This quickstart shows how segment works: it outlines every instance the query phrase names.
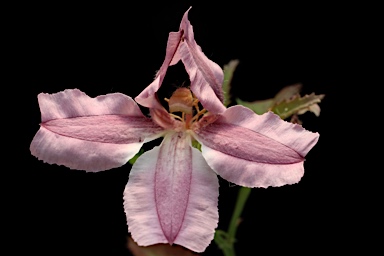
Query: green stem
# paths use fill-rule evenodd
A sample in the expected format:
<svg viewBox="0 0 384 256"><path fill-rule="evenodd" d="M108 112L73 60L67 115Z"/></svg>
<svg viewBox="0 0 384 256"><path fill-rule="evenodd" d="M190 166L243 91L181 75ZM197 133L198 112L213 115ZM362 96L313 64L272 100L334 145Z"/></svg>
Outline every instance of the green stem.
<svg viewBox="0 0 384 256"><path fill-rule="evenodd" d="M238 194L237 200L233 214L230 223L228 231L228 235L229 237L234 239L235 241L236 233L239 223L241 214L242 214L243 209L251 191L251 188L243 187L241 187Z"/></svg>
<svg viewBox="0 0 384 256"><path fill-rule="evenodd" d="M240 217L244 208L246 202L248 198L252 188L241 187L239 191L235 207L232 216L229 227L227 232L221 230L217 230L215 236L215 241L225 256L236 256L234 246L236 233L239 223Z"/></svg>

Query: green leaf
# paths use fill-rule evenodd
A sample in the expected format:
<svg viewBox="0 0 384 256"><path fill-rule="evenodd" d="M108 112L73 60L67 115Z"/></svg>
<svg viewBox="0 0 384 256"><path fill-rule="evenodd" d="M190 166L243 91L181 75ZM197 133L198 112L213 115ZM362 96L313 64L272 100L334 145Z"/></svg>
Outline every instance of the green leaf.
<svg viewBox="0 0 384 256"><path fill-rule="evenodd" d="M276 94L274 98L264 100L260 100L251 102L242 101L241 99L237 98L236 99L237 104L242 105L249 108L258 114L262 114L268 111L272 111L283 119L285 119L290 116L295 115L295 121L301 123L297 116L303 114L308 111L312 112L318 117L320 113L320 108L318 104L323 99L325 95L315 95L314 93L301 97L299 93L303 85L299 83L287 86L282 89Z"/></svg>
<svg viewBox="0 0 384 256"><path fill-rule="evenodd" d="M304 113L308 110L313 112L318 116L320 112L320 107L316 104L321 102L325 95L315 95L313 92L312 94L302 97L298 94L291 98L283 101L274 105L271 110L272 111L283 119L284 119L294 114L300 114Z"/></svg>
<svg viewBox="0 0 384 256"><path fill-rule="evenodd" d="M224 79L222 87L223 87L224 95L224 105L227 106L231 103L231 96L230 92L231 88L231 82L236 68L239 63L239 60L235 59L236 60L231 60L228 64L224 65L223 71L224 73Z"/></svg>
<svg viewBox="0 0 384 256"><path fill-rule="evenodd" d="M274 99L261 100L257 101L249 102L243 101L238 98L236 98L236 100L237 104L242 105L249 108L255 112L256 113L261 115L262 114L268 111L272 107L274 103Z"/></svg>
<svg viewBox="0 0 384 256"><path fill-rule="evenodd" d="M300 92L302 86L303 85L298 83L293 85L287 86L282 89L276 94L274 98L272 98L264 100L259 100L251 102L242 101L241 99L237 98L236 100L237 104L239 104L249 108L258 114L262 114L272 109L273 106L277 103L281 102L281 101L289 99Z"/></svg>

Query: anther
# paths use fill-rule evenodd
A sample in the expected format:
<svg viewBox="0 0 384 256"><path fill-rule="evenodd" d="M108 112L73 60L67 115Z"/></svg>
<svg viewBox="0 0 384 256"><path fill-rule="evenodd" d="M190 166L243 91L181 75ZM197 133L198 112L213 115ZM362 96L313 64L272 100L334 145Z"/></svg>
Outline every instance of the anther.
<svg viewBox="0 0 384 256"><path fill-rule="evenodd" d="M182 87L183 88L178 88L172 95L169 100L165 99L168 103L169 107L169 111L170 113L177 112L182 112L186 114L192 114L193 110L194 103L194 99L192 94L190 90L188 88Z"/></svg>

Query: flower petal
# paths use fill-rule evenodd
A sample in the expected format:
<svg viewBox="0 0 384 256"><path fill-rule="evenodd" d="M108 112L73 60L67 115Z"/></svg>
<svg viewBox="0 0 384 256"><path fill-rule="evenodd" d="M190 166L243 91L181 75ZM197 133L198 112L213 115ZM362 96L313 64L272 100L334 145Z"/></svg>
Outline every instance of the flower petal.
<svg viewBox="0 0 384 256"><path fill-rule="evenodd" d="M38 98L42 119L42 123L53 119L68 118L84 116L109 115L109 114L133 116L144 116L135 102L130 97L120 93L115 93L99 96L95 98L91 98L84 93L77 89L69 89L53 94L39 93Z"/></svg>
<svg viewBox="0 0 384 256"><path fill-rule="evenodd" d="M216 175L207 164L197 149L191 147L189 135L181 133L171 133L166 135L162 144L140 156L132 168L127 186L124 193L124 205L127 218L128 227L134 240L141 246L146 246L158 243L175 243L197 252L203 252L213 238L218 219L218 180Z"/></svg>
<svg viewBox="0 0 384 256"><path fill-rule="evenodd" d="M283 121L276 115L270 112L261 115L257 115L250 110L242 106L234 106L229 108L213 123L200 129L195 131L196 138L202 145L202 153L208 164L221 176L229 181L243 186L252 187L258 187L279 186L296 183L300 180L304 172L303 162L305 156L318 140L320 134L310 132L306 130L299 125Z"/></svg>
<svg viewBox="0 0 384 256"><path fill-rule="evenodd" d="M173 32L169 33L166 51L166 55L162 65L156 75L155 80L140 93L135 99L136 102L143 106L150 108L159 109L163 108L156 96L156 93L159 89L163 81L167 71L168 67L175 64L180 60L180 56L177 52L181 38L182 33L180 32Z"/></svg>
<svg viewBox="0 0 384 256"><path fill-rule="evenodd" d="M219 65L208 59L194 39L193 29L188 19L189 8L185 13L181 22L179 31L169 33L165 58L161 67L157 73L155 80L138 95L135 99L140 105L154 109L159 109L163 108L156 97L155 94L160 88L169 66L174 65L181 59L189 76L191 83L191 89L196 96L207 110L215 114L224 112L226 108L222 103L224 98L222 89L223 77L223 72Z"/></svg>
<svg viewBox="0 0 384 256"><path fill-rule="evenodd" d="M154 122L165 129L172 130L177 130L182 124L174 119L164 108L152 108L151 110L150 108L150 113L152 121Z"/></svg>
<svg viewBox="0 0 384 256"><path fill-rule="evenodd" d="M110 94L91 99L85 94L78 90L67 90L51 95L42 93L38 96L43 121L39 130L33 139L30 147L31 153L39 159L51 164L64 165L73 169L92 171L100 171L118 167L124 164L139 151L143 143L163 135L164 130L142 114L136 103L129 97L122 94Z"/></svg>
<svg viewBox="0 0 384 256"><path fill-rule="evenodd" d="M207 57L202 51L200 46L196 42L194 38L193 28L188 19L188 14L189 10L184 15L180 25L180 31L183 31L182 43L180 45L179 51L180 57L185 67L191 82L191 89L195 95L207 110L214 114L222 113L226 109L222 102L224 98L222 87L224 75L222 69L219 65L207 58Z"/></svg>

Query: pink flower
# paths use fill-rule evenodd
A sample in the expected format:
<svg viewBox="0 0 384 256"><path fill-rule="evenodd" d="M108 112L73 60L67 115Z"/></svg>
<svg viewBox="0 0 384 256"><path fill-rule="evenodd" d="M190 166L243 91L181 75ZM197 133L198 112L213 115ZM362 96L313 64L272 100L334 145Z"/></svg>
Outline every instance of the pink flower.
<svg viewBox="0 0 384 256"><path fill-rule="evenodd" d="M141 246L146 246L161 243L178 244L197 252L203 252L213 238L218 221L218 199L219 187L217 174L229 181L242 186L255 187L279 186L296 183L300 180L304 172L303 164L305 155L317 142L319 135L305 130L301 126L283 121L276 115L270 112L258 116L249 109L242 106L234 106L227 109L222 103L222 91L223 71L218 65L207 58L195 42L192 28L187 17L188 10L184 15L178 32L170 32L165 59L154 81L135 100L119 92L91 98L77 89L64 91L54 94L38 94L42 120L41 126L30 146L31 153L39 159L51 164L65 165L70 168L95 172L122 166L138 152L144 143L160 137L165 137L160 145L140 156L133 166L124 193L124 207L127 217L128 228L134 240ZM190 88L178 88L168 101L169 111L164 108L157 98L157 94L169 66L176 64L179 60L183 62L191 82ZM135 102L150 109L151 118L144 116ZM194 139L201 144L201 151L191 146ZM181 113L178 117L175 113Z"/></svg>

